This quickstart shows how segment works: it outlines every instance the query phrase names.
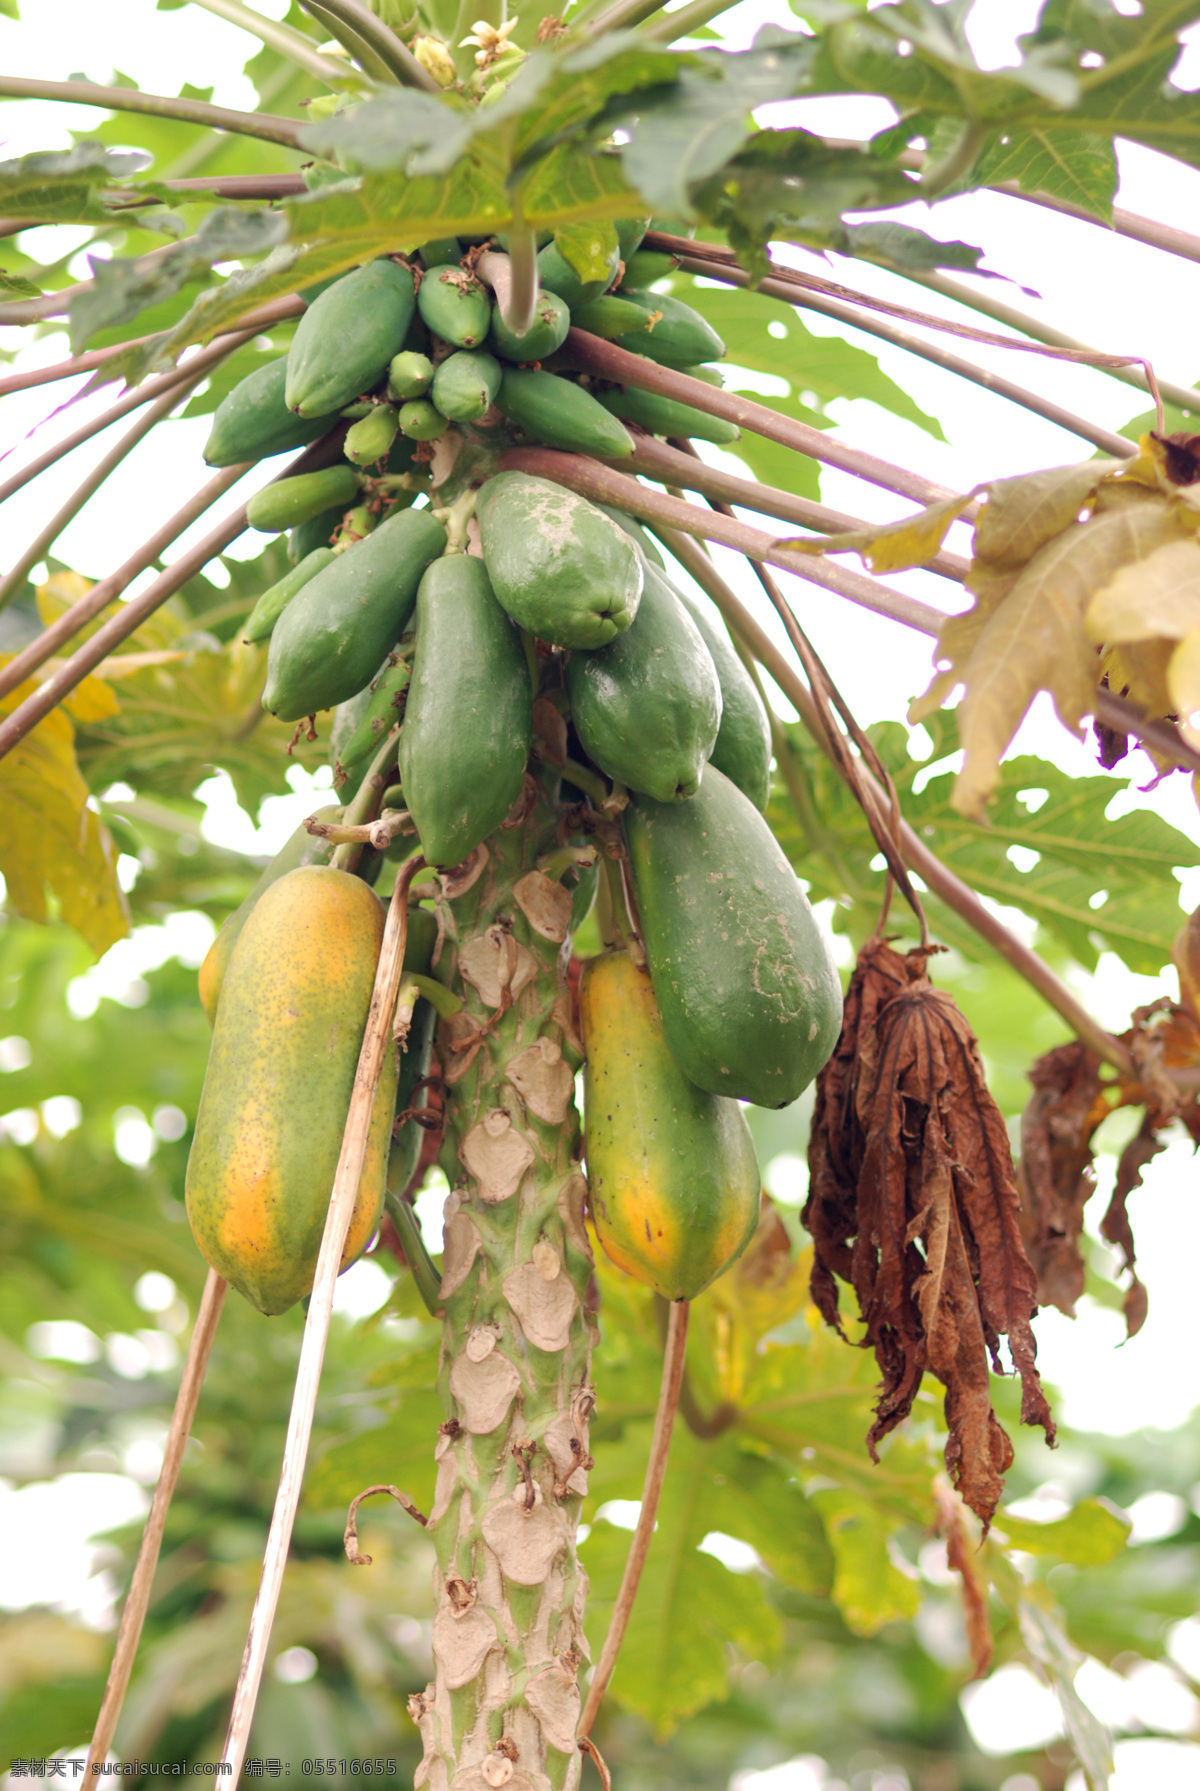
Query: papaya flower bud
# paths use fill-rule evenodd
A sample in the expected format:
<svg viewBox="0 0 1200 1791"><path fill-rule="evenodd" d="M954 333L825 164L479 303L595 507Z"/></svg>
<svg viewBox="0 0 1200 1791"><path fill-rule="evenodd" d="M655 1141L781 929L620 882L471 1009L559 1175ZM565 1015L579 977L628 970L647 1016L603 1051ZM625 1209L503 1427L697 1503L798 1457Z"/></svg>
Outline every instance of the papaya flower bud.
<svg viewBox="0 0 1200 1791"><path fill-rule="evenodd" d="M443 88L453 85L457 78L457 71L446 45L433 36L417 36L412 43L412 51L417 61Z"/></svg>

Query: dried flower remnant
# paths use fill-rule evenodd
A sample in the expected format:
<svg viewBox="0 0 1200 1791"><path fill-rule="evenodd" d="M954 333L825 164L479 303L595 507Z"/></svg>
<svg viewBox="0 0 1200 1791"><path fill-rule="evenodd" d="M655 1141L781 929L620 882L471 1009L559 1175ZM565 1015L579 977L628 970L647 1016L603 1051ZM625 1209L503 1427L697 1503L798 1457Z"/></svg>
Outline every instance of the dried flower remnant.
<svg viewBox="0 0 1200 1791"><path fill-rule="evenodd" d="M947 1466L953 1485L986 1527L993 1517L1013 1449L991 1406L988 1365L1002 1373L997 1349L1003 1334L1022 1383L1022 1422L1040 1425L1051 1443L1055 1429L1036 1368L1031 1319L1036 1309L1036 1278L1021 1241L1018 1199L1005 1125L986 1085L974 1035L948 994L933 987L927 975L928 947L901 955L877 937L863 948L848 992L841 1040L820 1078L810 1146L811 1191L803 1218L814 1239L813 1299L828 1322L840 1329L836 1275L853 1284L866 1330L861 1346L873 1348L883 1377L868 1445L874 1457L879 1441L908 1415L926 1369L946 1387Z"/></svg>

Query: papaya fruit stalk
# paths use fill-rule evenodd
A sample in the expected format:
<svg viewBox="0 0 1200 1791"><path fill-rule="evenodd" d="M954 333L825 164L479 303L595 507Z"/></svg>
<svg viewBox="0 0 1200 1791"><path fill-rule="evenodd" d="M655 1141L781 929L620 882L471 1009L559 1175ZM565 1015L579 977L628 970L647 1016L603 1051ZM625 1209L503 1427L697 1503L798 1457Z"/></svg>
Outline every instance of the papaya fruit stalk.
<svg viewBox="0 0 1200 1791"><path fill-rule="evenodd" d="M416 1783L436 1791L467 1781L574 1790L580 1778L578 1671L588 1655L581 1624L587 1581L576 1557L576 1531L587 1469L592 1323L586 1302L592 1257L584 1225L579 1120L572 1100L577 1051L562 953L569 922L560 891L536 866L556 844L554 811L539 791L520 824L501 827L446 884L453 924L445 948L455 953L451 982L465 1006L439 1027L437 1046L447 1084L447 1125L442 1161L450 1178L441 1291L444 1331L440 1383L447 1416L437 1439L438 1481L427 1532L435 1546L434 1681L409 1703L425 1747Z"/></svg>

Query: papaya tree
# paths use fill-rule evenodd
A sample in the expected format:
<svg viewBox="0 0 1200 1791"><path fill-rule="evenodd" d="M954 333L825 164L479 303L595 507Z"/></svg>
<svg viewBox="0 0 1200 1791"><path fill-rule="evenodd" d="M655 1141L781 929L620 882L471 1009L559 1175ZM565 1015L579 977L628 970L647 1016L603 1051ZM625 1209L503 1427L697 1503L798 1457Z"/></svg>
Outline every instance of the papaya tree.
<svg viewBox="0 0 1200 1791"><path fill-rule="evenodd" d="M1145 808L1108 820L1109 771L1140 747L1162 776L1200 769L1200 439L1187 428L1198 395L952 280L981 253L894 219L897 207L993 187L1198 259L1196 238L1113 211L1117 136L1197 165L1197 109L1170 77L1200 3L1045 5L1013 68L978 66L963 4L794 2L797 23L731 49L712 30L725 5L588 0L561 13L303 0L277 22L234 0L195 0L259 39L254 112L112 84L0 75L0 97L94 106L96 130L0 164L2 325L68 331L70 353L0 378L3 397L68 380L87 420L0 480L0 503L126 416L135 419L1 576L0 761L11 814L0 857L13 917L66 924L100 955L145 915L199 903L222 924L200 966L193 1008L213 1026L202 1095L193 1076L171 1199L192 1230L160 1259L135 1227L128 1246L200 1295L160 1473L90 1734L89 1761L158 1741L159 1654L135 1669L190 1436L229 1366L292 1337L294 1384L255 1592L223 1590L222 1760L233 1778L258 1767L251 1731L279 1634L305 1635L291 1592L340 1597L303 1559L305 1511L345 1504L343 1584L373 1572L358 1540L361 1500L387 1494L422 1535L433 1584L430 1673L406 1703L418 1787L566 1791L607 1768L606 1696L663 1731L729 1694L731 1650L758 1661L779 1647L780 1614L822 1607L864 1645L920 1603L905 1547L942 1539L974 1675L1019 1647L1052 1682L1088 1785L1108 1782L1108 1738L1075 1691L1076 1646L1050 1571L1115 1561L1128 1525L1095 1497L1044 1531L1003 1506L1019 1424L1053 1446L1057 1426L1035 1362L1038 1305L1072 1311L1090 1269L1083 1227L1098 1129L1120 1107L1137 1115L1105 1220L1130 1335L1147 1317L1126 1202L1173 1124L1199 1139L1200 957L1171 875L1196 849ZM863 350L808 334L805 308L924 356L1073 433L1090 458L957 491L827 434L831 399L861 395L936 428ZM181 410L212 420L196 489L96 580L54 557L59 537L149 433ZM882 615L931 641L933 676L909 726L864 730L808 638L794 593L815 589L857 628ZM253 882L200 850L193 792L214 767L252 808L296 766L329 796ZM896 324L1097 367L1149 395L1153 410L1117 434ZM1002 1073L1030 1075L1018 1160L955 976L984 963L1029 1023ZM1104 949L1151 973L1174 953L1180 997L1138 1009L1118 1037L1092 1015L1061 968ZM368 1251L403 1272L360 1377L329 1329L338 1275ZM886 100L896 123L865 143L753 122L774 101L858 95ZM969 326L818 276L797 250L831 250L963 301L988 321ZM1100 768L1084 778L1008 749L1040 690L1074 731L1089 718ZM901 520L877 526L820 503L822 465L894 495ZM802 1216L764 1196L759 1156L784 1141L810 1164ZM53 225L88 232L89 278L25 253ZM333 1382L373 1420L341 1434L318 1405L327 1353ZM751 1549L775 1599L700 1547L714 1534ZM966 591L928 602L885 581L913 568ZM442 1177L442 1244L432 1252L414 1203ZM728 580L713 546L741 555L759 590ZM1010 927L997 900L1038 923L1040 952ZM633 1538L597 1511L637 1500ZM788 380L787 398L745 389L764 372Z"/></svg>

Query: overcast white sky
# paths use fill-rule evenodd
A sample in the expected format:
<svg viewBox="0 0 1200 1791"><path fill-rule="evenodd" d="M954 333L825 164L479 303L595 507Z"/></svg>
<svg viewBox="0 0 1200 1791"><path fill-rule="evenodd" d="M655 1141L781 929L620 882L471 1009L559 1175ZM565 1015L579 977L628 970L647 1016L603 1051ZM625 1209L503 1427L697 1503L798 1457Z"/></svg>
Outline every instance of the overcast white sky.
<svg viewBox="0 0 1200 1791"><path fill-rule="evenodd" d="M985 248L987 268L1039 293L1036 298L992 284L1013 303L1099 348L1149 357L1162 376L1188 386L1200 379L1200 267L1000 194L975 194L935 208L910 207L911 220L943 238L960 238ZM1080 1426L1112 1431L1179 1423L1200 1401L1200 1357L1175 1341L1195 1302L1191 1266L1200 1256L1200 1214L1192 1153L1179 1144L1152 1165L1133 1207L1144 1276L1152 1292L1152 1317L1143 1335L1121 1350L1115 1316L1086 1305L1075 1325L1050 1312L1038 1322L1042 1363L1063 1391L1067 1419ZM21 23L0 19L0 64L9 73L105 81L116 67L149 91L176 92L183 80L213 88L217 103L249 107L255 96L239 70L254 46L244 33L195 7L163 13L149 0L124 0L115 8L84 0L24 0ZM862 401L837 404L838 436L960 490L985 479L1087 457L1091 446L1021 409L866 336L847 331L946 428L947 446ZM158 429L63 536L57 553L95 576L117 564L145 533L147 519L172 511L206 476L199 455L208 424L199 420ZM929 644L895 625L871 619L813 588L791 583L797 609L861 718L899 717L929 675ZM956 343L956 350L1113 429L1147 406L1149 400L1097 371ZM1121 148L1121 207L1188 228L1200 229L1200 174L1134 146ZM91 109L0 102L0 157L68 145L68 128L86 131L97 119ZM51 515L102 448L99 443L71 457L11 503L0 564ZM210 792L209 831L232 844L272 850L311 803L304 784L291 802L274 804L258 834L219 787ZM975 53L987 67L1013 61L1015 37L1036 19L1035 0L979 0L970 25ZM779 107L773 117L842 136L864 136L891 120L881 102L840 100ZM791 250L795 262L932 312L974 318L880 270ZM1017 743L1080 771L1096 771L1093 759L1038 705ZM1107 1023L1120 1024L1132 1003L1158 988L1108 962L1088 994ZM825 501L863 516L895 515L897 501L832 470L822 477ZM1119 806L1143 802L1198 839L1200 824L1185 779L1175 777L1150 795L1122 795ZM45 415L48 394L35 391L3 400L0 449L19 441ZM727 17L742 42L768 19L795 23L780 0L746 0ZM1161 1756L1152 1768L1124 1765L1113 1791L1167 1788L1174 1767ZM118 988L163 950L159 940L126 946L110 980ZM59 334L24 349L19 365L47 363L66 352ZM915 573L896 581L946 606L945 583ZM769 1791L806 1791L816 1769L798 1762L790 1780L770 1780ZM48 259L73 246L61 231L26 235ZM1200 37L1194 33L1181 79L1189 87L1200 85ZM756 586L728 555L729 576L757 607ZM282 17L284 0L254 0L260 13ZM804 320L817 335L836 333L834 326L809 313ZM58 422L38 432L39 449L69 425ZM15 346L19 333L5 330L0 345ZM242 551L257 552L259 538L247 537Z"/></svg>

